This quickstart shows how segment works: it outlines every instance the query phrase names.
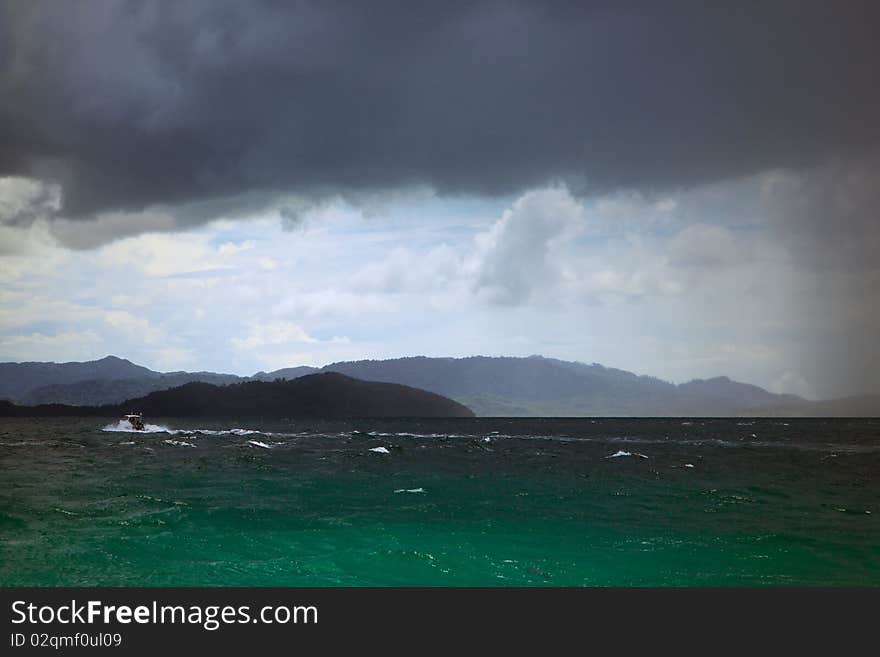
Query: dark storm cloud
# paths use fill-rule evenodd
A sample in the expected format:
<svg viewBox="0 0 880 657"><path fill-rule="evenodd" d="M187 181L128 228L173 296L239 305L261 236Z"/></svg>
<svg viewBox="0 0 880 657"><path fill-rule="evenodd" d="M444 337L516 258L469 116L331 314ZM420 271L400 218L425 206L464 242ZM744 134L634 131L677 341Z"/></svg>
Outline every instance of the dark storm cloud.
<svg viewBox="0 0 880 657"><path fill-rule="evenodd" d="M445 192L505 193L554 179L567 179L577 189L689 185L775 167L808 165L877 144L880 95L877 72L876 2L644 2L523 3L519 2L93 2L3 2L0 12L0 176L25 176L61 184L64 216L87 217L103 211L138 210L154 205L182 208L183 222L197 222L234 199L240 206L278 192L317 195L427 184Z"/></svg>

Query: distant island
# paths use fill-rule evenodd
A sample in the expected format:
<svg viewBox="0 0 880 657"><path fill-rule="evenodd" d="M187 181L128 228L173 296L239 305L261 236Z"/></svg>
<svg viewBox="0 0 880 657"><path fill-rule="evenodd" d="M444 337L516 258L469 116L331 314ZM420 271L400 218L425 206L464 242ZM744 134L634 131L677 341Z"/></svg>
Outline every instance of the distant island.
<svg viewBox="0 0 880 657"><path fill-rule="evenodd" d="M678 384L594 363L588 364L543 357L497 357L435 358L419 356L390 359L337 362L321 368L298 366L246 376L210 372L157 372L113 355L96 361L61 363L0 363L0 398L25 406L62 404L80 407L105 407L138 402L158 391L180 388L195 396L201 388L185 385L198 382L219 386L301 379L313 374L335 372L364 381L399 384L441 395L470 409L478 416L546 417L623 416L771 416L782 417L857 416L880 416L880 396L865 396L813 402L794 395L772 393L760 387L721 376Z"/></svg>
<svg viewBox="0 0 880 657"><path fill-rule="evenodd" d="M52 417L61 416L118 416L130 411L140 412L150 417L287 418L418 417L472 417L474 412L461 404L437 394L398 384L362 381L337 373L319 373L291 380L279 380L270 382L252 381L222 386L198 382L151 393L144 397L129 400L122 404L95 406L78 406L59 404L25 406L6 401L0 402L0 416L11 417L34 416Z"/></svg>

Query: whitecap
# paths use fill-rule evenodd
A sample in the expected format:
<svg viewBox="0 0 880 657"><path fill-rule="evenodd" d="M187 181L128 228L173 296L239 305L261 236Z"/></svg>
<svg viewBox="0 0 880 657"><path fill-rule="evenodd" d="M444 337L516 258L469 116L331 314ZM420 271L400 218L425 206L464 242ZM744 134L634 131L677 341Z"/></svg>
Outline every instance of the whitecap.
<svg viewBox="0 0 880 657"><path fill-rule="evenodd" d="M426 493L425 489L421 487L413 489L397 489L393 492L398 493Z"/></svg>
<svg viewBox="0 0 880 657"><path fill-rule="evenodd" d="M247 443L248 444L258 447L266 449L271 449L271 446L263 442L255 440L248 440Z"/></svg>
<svg viewBox="0 0 880 657"><path fill-rule="evenodd" d="M230 435L241 436L259 434L264 433L258 430L238 428L233 428L226 430L198 429L189 430L193 433L198 433L215 436L221 436Z"/></svg>
<svg viewBox="0 0 880 657"><path fill-rule="evenodd" d="M195 447L195 445L191 443L184 441L180 441L171 439L167 439L162 442L170 445L177 446L182 446Z"/></svg>
<svg viewBox="0 0 880 657"><path fill-rule="evenodd" d="M371 448L367 451L378 453L386 454L390 453L388 449L382 446L378 446L380 447Z"/></svg>
<svg viewBox="0 0 880 657"><path fill-rule="evenodd" d="M631 452L620 450L611 455L604 457L607 458L630 457L637 457L647 459L647 456L643 454L635 452Z"/></svg>
<svg viewBox="0 0 880 657"><path fill-rule="evenodd" d="M459 434L433 433L396 432L392 433L375 431L366 432L354 431L352 435L367 435L371 437L393 437L404 438L427 439L463 438L471 438L474 436Z"/></svg>

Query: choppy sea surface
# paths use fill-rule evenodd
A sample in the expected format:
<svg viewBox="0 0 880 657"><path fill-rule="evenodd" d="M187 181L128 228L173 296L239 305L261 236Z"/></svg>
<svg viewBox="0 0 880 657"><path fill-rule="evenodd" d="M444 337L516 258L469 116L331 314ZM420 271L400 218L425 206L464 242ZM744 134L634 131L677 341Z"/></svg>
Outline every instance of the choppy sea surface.
<svg viewBox="0 0 880 657"><path fill-rule="evenodd" d="M880 420L836 419L502 419L291 421L149 419L146 433L129 431L105 419L0 419L0 586L358 586L453 585L476 586L797 586L880 585Z"/></svg>

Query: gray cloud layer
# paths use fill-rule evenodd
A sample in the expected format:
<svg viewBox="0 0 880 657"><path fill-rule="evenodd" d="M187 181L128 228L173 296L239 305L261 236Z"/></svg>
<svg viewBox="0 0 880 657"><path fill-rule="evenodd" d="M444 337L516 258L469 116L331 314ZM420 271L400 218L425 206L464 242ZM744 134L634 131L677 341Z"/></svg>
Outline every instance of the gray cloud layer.
<svg viewBox="0 0 880 657"><path fill-rule="evenodd" d="M187 207L182 220L194 223L223 207L223 201L277 193L351 192L426 183L440 190L485 193L505 192L564 178L576 189L684 186L774 167L801 167L877 145L880 134L876 28L880 5L873 2L594 2L559 3L483 2L130 2L93 0L89 2L0 2L0 176L24 176L61 184L64 216L77 218L112 211L137 211L155 205Z"/></svg>
<svg viewBox="0 0 880 657"><path fill-rule="evenodd" d="M729 233L710 226L728 206L737 217L753 210L765 240L783 248L797 266L799 284L787 282L803 333L802 368L812 380L826 379L838 390L877 390L880 277L878 264L880 188L880 41L876 37L880 4L873 0L692 1L518 2L514 0L322 2L0 0L0 230L0 254L18 250L22 230L40 216L53 217L52 234L68 247L88 249L124 235L179 228L223 216L244 216L272 206L292 229L326 194L366 200L413 184L451 193L503 194L563 180L578 195L626 188L646 192L684 188L782 169L752 210L746 197L695 209L697 225L672 246L670 261L698 271L737 256ZM566 229L564 207L545 221L524 202L488 242L477 290L493 303L514 305L540 296L552 272L549 243ZM520 268L531 257L528 277Z"/></svg>

